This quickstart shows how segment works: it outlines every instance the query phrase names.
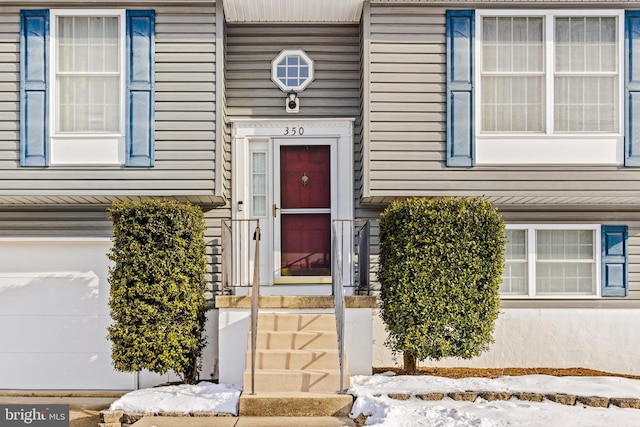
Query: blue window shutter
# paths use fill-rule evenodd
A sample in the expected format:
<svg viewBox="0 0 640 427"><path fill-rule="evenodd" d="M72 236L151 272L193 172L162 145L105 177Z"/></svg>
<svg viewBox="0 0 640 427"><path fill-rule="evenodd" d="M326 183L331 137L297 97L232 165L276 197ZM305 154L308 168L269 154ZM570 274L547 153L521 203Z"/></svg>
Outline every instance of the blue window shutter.
<svg viewBox="0 0 640 427"><path fill-rule="evenodd" d="M627 242L628 238L628 226L603 226L601 228L601 243L602 247L601 266L602 266L601 275L602 296L622 297L627 296L628 268L628 246Z"/></svg>
<svg viewBox="0 0 640 427"><path fill-rule="evenodd" d="M447 145L446 165L450 167L470 167L474 165L474 133L473 110L473 83L475 20L475 14L473 10L447 10L446 16L447 62Z"/></svg>
<svg viewBox="0 0 640 427"><path fill-rule="evenodd" d="M126 140L126 166L135 167L152 167L154 163L154 76L155 10L127 10L126 19L127 57L127 73Z"/></svg>
<svg viewBox="0 0 640 427"><path fill-rule="evenodd" d="M48 130L47 126L48 114L48 99L47 94L48 64L49 10L22 10L20 25L20 119L20 166L42 167L47 165Z"/></svg>
<svg viewBox="0 0 640 427"><path fill-rule="evenodd" d="M640 11L626 11L625 16L625 100L625 109L625 166L640 167ZM636 52L638 56L634 56Z"/></svg>

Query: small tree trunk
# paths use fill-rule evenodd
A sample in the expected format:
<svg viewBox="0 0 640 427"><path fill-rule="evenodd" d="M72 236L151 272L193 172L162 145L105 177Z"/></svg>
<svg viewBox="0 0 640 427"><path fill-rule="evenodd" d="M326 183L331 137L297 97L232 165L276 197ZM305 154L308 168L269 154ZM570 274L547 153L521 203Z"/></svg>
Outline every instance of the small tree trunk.
<svg viewBox="0 0 640 427"><path fill-rule="evenodd" d="M404 370L408 373L412 374L417 372L417 363L416 356L413 355L406 352L403 353Z"/></svg>
<svg viewBox="0 0 640 427"><path fill-rule="evenodd" d="M196 357L192 357L189 364L185 367L183 372L181 373L183 382L186 384L195 385L198 381L198 374L200 370L199 361Z"/></svg>

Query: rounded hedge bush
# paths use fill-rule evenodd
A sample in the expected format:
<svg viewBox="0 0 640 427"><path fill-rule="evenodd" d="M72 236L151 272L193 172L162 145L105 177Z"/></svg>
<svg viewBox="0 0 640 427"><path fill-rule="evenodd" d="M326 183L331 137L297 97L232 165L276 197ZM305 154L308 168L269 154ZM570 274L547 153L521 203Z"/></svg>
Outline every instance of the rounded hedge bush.
<svg viewBox="0 0 640 427"><path fill-rule="evenodd" d="M447 357L471 358L488 349L499 312L499 289L504 262L505 226L502 217L490 202L477 198L413 198L392 202L380 216L380 262L378 277L381 287L381 314L389 333L386 344L395 352L404 352L406 369L415 370L415 360L440 359Z"/></svg>
<svg viewBox="0 0 640 427"><path fill-rule="evenodd" d="M109 305L113 322L108 329L108 336L112 343L112 357L115 370L135 373L144 369L163 374L172 369L188 383L195 383L198 373L198 361L205 343L203 335L205 319L205 281L206 261L204 237L204 215L199 207L174 201L156 200L115 202L109 210L113 223L113 245L108 258L115 263L109 271L110 294Z"/></svg>

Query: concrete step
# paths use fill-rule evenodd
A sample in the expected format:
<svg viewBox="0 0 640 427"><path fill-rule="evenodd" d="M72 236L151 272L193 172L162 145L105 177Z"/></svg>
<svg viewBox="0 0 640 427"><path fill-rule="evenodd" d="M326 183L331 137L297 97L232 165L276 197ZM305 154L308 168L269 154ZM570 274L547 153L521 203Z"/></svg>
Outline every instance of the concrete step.
<svg viewBox="0 0 640 427"><path fill-rule="evenodd" d="M272 370L256 370L255 375L255 393L268 392L305 392L328 393L336 393L339 391L340 379L339 369L315 370L293 370L289 369L279 370L274 369ZM247 392L251 392L251 374L250 370L245 370L243 377L243 389ZM344 376L344 390L348 389L350 382L349 374L345 369Z"/></svg>
<svg viewBox="0 0 640 427"><path fill-rule="evenodd" d="M335 315L331 314L309 313L296 314L292 313L260 313L258 319L259 330L268 331L310 331L317 332L321 331L336 332L336 324Z"/></svg>
<svg viewBox="0 0 640 427"><path fill-rule="evenodd" d="M263 349L256 351L256 369L334 369L339 368L339 354L338 350L305 350L275 349L267 350ZM246 361L246 367L251 367L251 357L250 352L247 352ZM347 365L346 356L345 358L345 366Z"/></svg>
<svg viewBox="0 0 640 427"><path fill-rule="evenodd" d="M356 427L356 423L351 419L347 417L261 417L240 417L237 424L234 427L315 427Z"/></svg>
<svg viewBox="0 0 640 427"><path fill-rule="evenodd" d="M134 427L236 427L239 419L238 417L197 417L175 416L146 416L131 425Z"/></svg>
<svg viewBox="0 0 640 427"><path fill-rule="evenodd" d="M263 331L259 326L257 336L257 349L271 349L312 350L318 350L337 349L337 335L335 331L331 332L297 332L289 331L281 332ZM249 334L248 340L250 344L251 338Z"/></svg>
<svg viewBox="0 0 640 427"><path fill-rule="evenodd" d="M267 417L279 416L302 417L322 417L326 416L335 417L348 417L352 407L353 401L353 396L346 394L304 393L258 393L250 396L247 392L243 392L239 401L239 412L240 416L260 416Z"/></svg>

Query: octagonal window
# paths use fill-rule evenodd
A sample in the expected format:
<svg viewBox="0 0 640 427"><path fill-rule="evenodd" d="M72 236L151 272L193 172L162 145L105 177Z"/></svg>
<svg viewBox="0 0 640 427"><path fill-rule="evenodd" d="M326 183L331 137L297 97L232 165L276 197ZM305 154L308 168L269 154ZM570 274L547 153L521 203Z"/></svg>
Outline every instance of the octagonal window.
<svg viewBox="0 0 640 427"><path fill-rule="evenodd" d="M314 69L313 61L301 50L283 50L272 62L272 79L282 91L289 92L293 91L298 92L303 90L313 81Z"/></svg>

